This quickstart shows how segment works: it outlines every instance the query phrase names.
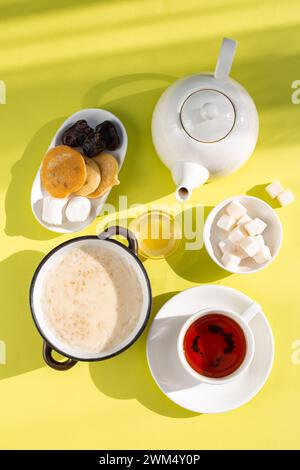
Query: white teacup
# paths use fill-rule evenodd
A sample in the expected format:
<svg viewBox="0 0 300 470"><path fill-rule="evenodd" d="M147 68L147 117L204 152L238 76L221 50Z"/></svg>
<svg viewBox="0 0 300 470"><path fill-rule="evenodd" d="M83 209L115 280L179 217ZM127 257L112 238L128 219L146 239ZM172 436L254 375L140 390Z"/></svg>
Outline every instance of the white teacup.
<svg viewBox="0 0 300 470"><path fill-rule="evenodd" d="M236 313L228 310L216 307L212 307L201 310L190 317L188 319L183 325L180 331L177 344L178 352L181 363L187 372L195 378L202 382L210 384L223 384L232 381L245 372L251 364L255 350L255 342L253 334L249 324L253 317L262 310L259 304L254 302L241 314ZM245 337L246 343L246 351L244 359L242 363L233 373L221 378L211 378L199 373L191 367L186 358L183 345L185 336L188 329L194 322L200 318L211 313L219 313L232 319L241 327Z"/></svg>

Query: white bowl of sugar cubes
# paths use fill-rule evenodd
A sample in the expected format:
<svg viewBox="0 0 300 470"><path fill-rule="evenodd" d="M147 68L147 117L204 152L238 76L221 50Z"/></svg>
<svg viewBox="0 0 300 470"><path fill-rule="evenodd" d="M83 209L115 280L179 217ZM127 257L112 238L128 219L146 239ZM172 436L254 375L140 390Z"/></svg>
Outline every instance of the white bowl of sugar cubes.
<svg viewBox="0 0 300 470"><path fill-rule="evenodd" d="M264 268L272 262L279 252L282 241L282 228L280 220L274 210L265 202L258 198L250 196L236 196L225 200L216 206L209 214L204 226L204 233L203 238L206 249L212 260L224 269L232 273L246 274L256 272Z"/></svg>

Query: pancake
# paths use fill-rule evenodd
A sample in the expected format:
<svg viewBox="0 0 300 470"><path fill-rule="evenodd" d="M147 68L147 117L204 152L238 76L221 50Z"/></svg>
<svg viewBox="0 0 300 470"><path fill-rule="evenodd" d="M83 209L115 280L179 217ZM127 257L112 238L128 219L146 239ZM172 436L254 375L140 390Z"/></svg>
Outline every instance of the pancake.
<svg viewBox="0 0 300 470"><path fill-rule="evenodd" d="M101 180L101 176L99 167L95 161L94 161L90 158L83 156L84 160L86 164L86 177L85 181L83 185L79 190L75 192L75 195L80 196L86 196L93 192L97 189L99 185Z"/></svg>
<svg viewBox="0 0 300 470"><path fill-rule="evenodd" d="M64 145L60 145L49 150L44 157L41 170L41 180L44 187L52 197L63 198L80 189L84 184L86 177L86 167L83 156L76 150L70 147Z"/></svg>
<svg viewBox="0 0 300 470"><path fill-rule="evenodd" d="M96 162L99 167L101 175L101 181L99 185L95 191L91 193L86 197L90 198L95 198L100 197L112 187L119 184L118 174L119 170L118 163L116 159L113 155L107 153L103 153L96 156L91 159Z"/></svg>

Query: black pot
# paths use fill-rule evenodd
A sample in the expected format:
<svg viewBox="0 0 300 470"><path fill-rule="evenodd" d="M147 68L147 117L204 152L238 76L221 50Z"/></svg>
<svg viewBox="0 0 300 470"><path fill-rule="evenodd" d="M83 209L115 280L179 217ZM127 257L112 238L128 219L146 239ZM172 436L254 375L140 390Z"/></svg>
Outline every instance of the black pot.
<svg viewBox="0 0 300 470"><path fill-rule="evenodd" d="M44 341L43 348L43 356L46 363L51 367L57 370L67 370L74 366L78 361L88 361L88 362L105 360L123 352L133 344L139 337L145 328L150 316L152 301L152 296L150 282L146 271L138 257L138 245L137 240L130 230L116 226L118 227L111 227L98 236L86 236L78 237L63 243L56 247L45 256L35 271L30 288L30 305L32 316L36 326ZM90 354L73 352L70 346L63 344L49 327L45 321L41 305L41 296L44 278L48 270L61 255L65 251L71 248L73 249L75 245L81 246L86 244L91 245L100 244L107 249L118 253L135 271L141 284L143 296L143 301L139 319L134 330L121 344L102 352ZM128 247L111 238L116 234L124 236L128 242ZM62 362L56 360L53 356L53 350L66 357L66 360Z"/></svg>

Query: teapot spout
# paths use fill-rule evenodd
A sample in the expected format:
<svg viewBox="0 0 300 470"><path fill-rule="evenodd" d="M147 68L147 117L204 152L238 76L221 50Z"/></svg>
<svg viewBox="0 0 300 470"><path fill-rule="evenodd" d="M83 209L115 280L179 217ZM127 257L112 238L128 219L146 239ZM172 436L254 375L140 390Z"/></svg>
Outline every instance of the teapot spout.
<svg viewBox="0 0 300 470"><path fill-rule="evenodd" d="M181 162L177 167L173 173L173 179L177 185L176 194L176 199L182 203L187 201L190 197L193 190L197 187L205 183L209 177L209 173L207 169L203 166L199 164L191 162Z"/></svg>

